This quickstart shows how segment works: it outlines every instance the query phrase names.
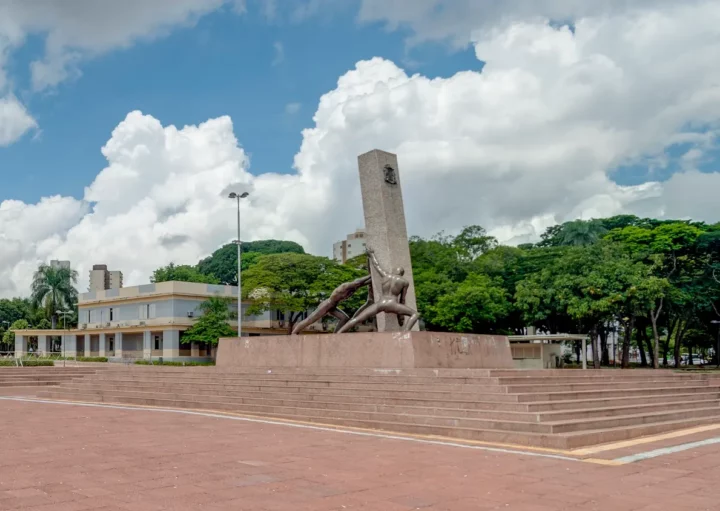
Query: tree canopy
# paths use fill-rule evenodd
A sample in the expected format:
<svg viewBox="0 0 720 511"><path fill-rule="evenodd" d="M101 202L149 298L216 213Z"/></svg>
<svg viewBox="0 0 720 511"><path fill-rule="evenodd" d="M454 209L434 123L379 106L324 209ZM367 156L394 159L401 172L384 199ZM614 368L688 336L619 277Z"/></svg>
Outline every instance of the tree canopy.
<svg viewBox="0 0 720 511"><path fill-rule="evenodd" d="M623 339L618 358L627 367L631 350L640 354L643 364L680 363L681 350L710 349L718 330L710 321L720 319L720 224L708 225L698 222L644 219L629 214L604 219L576 220L548 228L537 243L512 247L499 245L478 226L466 227L457 237L440 234L428 239L412 238L410 244L419 310L428 329L485 332L522 333L528 325L548 333L591 333L597 364L609 363L608 338L615 331ZM481 241L468 249L468 239Z"/></svg>
<svg viewBox="0 0 720 511"><path fill-rule="evenodd" d="M195 342L202 343L206 343L213 346L217 345L220 338L237 336L236 331L230 326L228 322L233 316L230 311L233 300L227 297L211 297L199 306L202 314L189 329L184 332L181 339L183 343L190 343Z"/></svg>
<svg viewBox="0 0 720 511"><path fill-rule="evenodd" d="M209 256L201 260L195 265L176 265L172 263L153 272L151 282L175 281L196 282L214 284L237 285L237 266L238 262L237 247L236 243L230 243L219 248ZM264 255L282 253L292 253L305 254L302 246L292 241L274 240L258 240L260 241L242 242L242 271L249 269Z"/></svg>
<svg viewBox="0 0 720 511"><path fill-rule="evenodd" d="M279 310L285 312L289 332L304 312L314 310L338 285L355 279L365 274L362 270L338 263L328 258L296 253L269 254L261 257L255 265L243 273L243 298L251 299L252 303L247 314L257 314L270 310ZM366 296L356 296L353 301L349 301L342 305L349 308L358 307L362 304Z"/></svg>
<svg viewBox="0 0 720 511"><path fill-rule="evenodd" d="M220 280L213 275L203 274L195 267L188 265L177 265L171 263L166 266L158 269L154 271L150 281L154 283L173 281L192 282L196 283L219 284Z"/></svg>

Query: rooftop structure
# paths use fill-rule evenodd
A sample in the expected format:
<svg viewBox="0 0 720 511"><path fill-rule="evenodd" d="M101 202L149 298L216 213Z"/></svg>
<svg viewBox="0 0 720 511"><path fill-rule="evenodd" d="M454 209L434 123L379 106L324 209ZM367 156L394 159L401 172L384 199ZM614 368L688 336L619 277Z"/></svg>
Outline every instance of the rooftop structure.
<svg viewBox="0 0 720 511"><path fill-rule="evenodd" d="M348 235L345 240L339 241L333 244L333 258L339 262L344 263L348 260L364 253L366 246L366 233L364 229L358 229L353 233Z"/></svg>

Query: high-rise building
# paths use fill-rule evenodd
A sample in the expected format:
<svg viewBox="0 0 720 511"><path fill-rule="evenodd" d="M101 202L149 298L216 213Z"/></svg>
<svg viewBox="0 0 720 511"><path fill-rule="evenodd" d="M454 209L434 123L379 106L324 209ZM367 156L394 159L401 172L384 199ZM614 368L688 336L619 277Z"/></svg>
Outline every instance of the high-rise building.
<svg viewBox="0 0 720 511"><path fill-rule="evenodd" d="M51 260L50 263L50 267L54 269L64 268L67 269L71 269L71 265L70 261L62 260Z"/></svg>
<svg viewBox="0 0 720 511"><path fill-rule="evenodd" d="M333 244L333 258L339 262L343 263L352 258L365 253L366 243L366 233L364 229L358 229L353 233L348 235L346 239Z"/></svg>
<svg viewBox="0 0 720 511"><path fill-rule="evenodd" d="M93 265L92 269L89 273L89 291L99 291L111 289L118 289L123 287L123 275L121 271L108 271L107 266L103 264Z"/></svg>

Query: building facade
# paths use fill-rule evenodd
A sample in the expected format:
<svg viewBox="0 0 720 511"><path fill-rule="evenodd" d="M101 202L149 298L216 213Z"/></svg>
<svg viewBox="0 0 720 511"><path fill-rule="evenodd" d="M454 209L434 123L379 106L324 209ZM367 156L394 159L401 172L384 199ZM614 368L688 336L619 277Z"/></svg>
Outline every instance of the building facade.
<svg viewBox="0 0 720 511"><path fill-rule="evenodd" d="M54 351L67 357L83 356L92 357L106 357L114 361L129 359L157 359L161 357L166 361L201 361L210 359L214 354L211 347L197 343L182 343L183 334L203 314L199 306L211 296L222 296L230 298L229 309L233 313L237 311L237 287L183 282L165 282L131 287L92 291L79 295L78 306L78 328L71 330L15 330L16 343L15 350L17 358L23 355L30 349L42 355ZM281 311L268 311L260 315L243 315L243 336L270 335L288 334L288 325L285 321L286 314ZM322 324L308 330L322 331ZM231 321L230 325L237 330L237 321ZM243 303L243 312L251 305Z"/></svg>
<svg viewBox="0 0 720 511"><path fill-rule="evenodd" d="M123 275L121 271L108 271L107 266L103 264L93 265L93 267L89 274L89 292L107 290L123 288Z"/></svg>
<svg viewBox="0 0 720 511"><path fill-rule="evenodd" d="M345 263L346 261L364 253L366 248L366 233L364 229L358 229L353 233L348 235L346 239L333 244L333 259L341 263Z"/></svg>

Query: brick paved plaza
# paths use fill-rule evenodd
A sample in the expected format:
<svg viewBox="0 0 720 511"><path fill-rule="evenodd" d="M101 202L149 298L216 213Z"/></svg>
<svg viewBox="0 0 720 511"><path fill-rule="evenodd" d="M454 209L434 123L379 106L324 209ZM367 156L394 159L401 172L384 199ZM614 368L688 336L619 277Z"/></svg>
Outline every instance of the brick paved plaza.
<svg viewBox="0 0 720 511"><path fill-rule="evenodd" d="M60 511L95 509L104 511L181 509L236 510L433 510L509 510L517 511L588 510L635 511L720 509L720 445L715 444L621 466L607 466L579 461L505 453L436 444L177 413L0 400L0 429L3 439L0 460L0 510L21 509Z"/></svg>

